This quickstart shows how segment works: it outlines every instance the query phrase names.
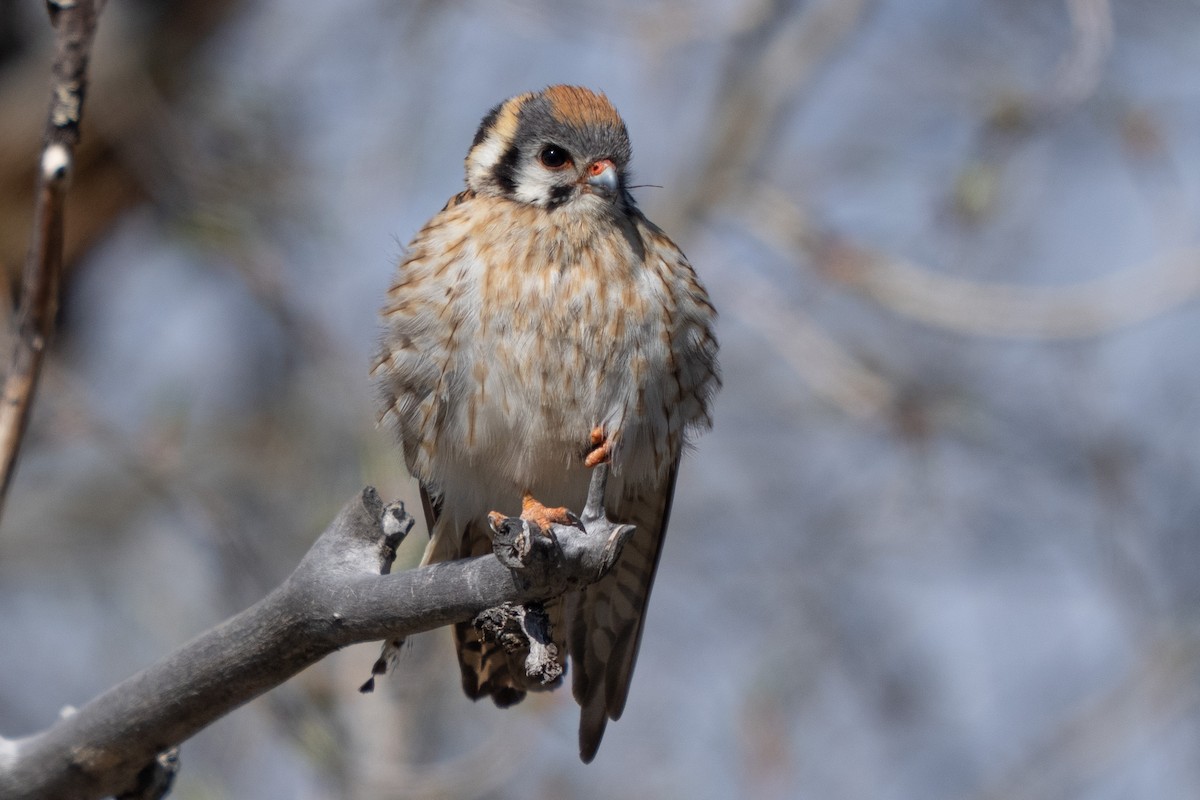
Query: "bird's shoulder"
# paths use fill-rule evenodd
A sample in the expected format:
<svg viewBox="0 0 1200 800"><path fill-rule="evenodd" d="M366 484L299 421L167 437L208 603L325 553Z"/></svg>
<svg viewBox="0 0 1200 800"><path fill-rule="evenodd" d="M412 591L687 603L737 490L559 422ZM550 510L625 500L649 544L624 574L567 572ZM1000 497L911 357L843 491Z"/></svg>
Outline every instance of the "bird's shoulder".
<svg viewBox="0 0 1200 800"><path fill-rule="evenodd" d="M476 199L477 196L474 190L467 188L454 195L448 200L439 213L443 213L449 210L460 206L469 201Z"/></svg>

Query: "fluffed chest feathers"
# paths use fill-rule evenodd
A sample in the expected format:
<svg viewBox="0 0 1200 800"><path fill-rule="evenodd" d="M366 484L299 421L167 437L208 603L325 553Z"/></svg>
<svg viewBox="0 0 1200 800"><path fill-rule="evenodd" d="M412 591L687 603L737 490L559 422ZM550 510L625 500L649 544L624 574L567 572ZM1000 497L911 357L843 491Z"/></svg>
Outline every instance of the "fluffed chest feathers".
<svg viewBox="0 0 1200 800"><path fill-rule="evenodd" d="M472 339L470 374L458 403L473 458L490 458L488 442L516 436L533 452L546 456L559 452L564 461L577 460L592 428L598 424L619 437L613 459L618 470L649 455L656 463L671 447L664 437L674 425L661 425L661 432L641 429L656 421L648 408L663 409L663 399L671 394L672 368L669 298L655 273L628 253L608 253L602 245L582 252L558 249L555 258L524 259L525 264L539 264L538 269L518 272L501 267L482 277L478 326Z"/></svg>

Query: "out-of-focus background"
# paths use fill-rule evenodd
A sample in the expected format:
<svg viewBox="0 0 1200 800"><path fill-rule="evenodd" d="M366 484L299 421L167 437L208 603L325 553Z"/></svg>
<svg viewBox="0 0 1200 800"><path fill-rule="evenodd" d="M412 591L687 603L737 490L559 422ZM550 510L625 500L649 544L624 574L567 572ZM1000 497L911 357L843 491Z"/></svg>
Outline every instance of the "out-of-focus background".
<svg viewBox="0 0 1200 800"><path fill-rule="evenodd" d="M576 760L576 707L564 690L504 712L464 699L445 632L419 637L374 696L357 694L377 649L365 645L337 654L184 744L175 798L235 798L1174 798L1200 795L1200 10L1192 0L808 0L553 2L109 2L102 18L72 204L62 320L0 535L0 731L10 737L35 730L258 598L286 574L339 507L369 482L389 497L414 495L388 434L377 429L366 370L376 337L376 312L404 243L462 184L462 160L481 115L509 94L563 81L603 89L625 116L635 148L638 201L690 255L718 305L725 381L713 431L686 460L629 707L589 767ZM0 0L0 273L12 284L28 239L37 140L48 96L49 34L38 3Z"/></svg>

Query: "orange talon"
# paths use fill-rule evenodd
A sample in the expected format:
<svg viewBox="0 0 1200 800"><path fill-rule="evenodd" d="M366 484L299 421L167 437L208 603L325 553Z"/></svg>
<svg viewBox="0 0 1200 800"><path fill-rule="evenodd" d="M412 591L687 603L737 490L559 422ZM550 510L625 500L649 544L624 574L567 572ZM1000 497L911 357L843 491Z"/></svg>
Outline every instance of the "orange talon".
<svg viewBox="0 0 1200 800"><path fill-rule="evenodd" d="M535 524L544 531L548 532L553 524L566 525L576 525L574 516L566 507L547 507L535 499L530 493L526 492L523 496L521 518L526 521Z"/></svg>
<svg viewBox="0 0 1200 800"><path fill-rule="evenodd" d="M590 433L591 448L584 459L584 463L587 468L592 468L609 460L611 456L611 445L601 426L596 426Z"/></svg>

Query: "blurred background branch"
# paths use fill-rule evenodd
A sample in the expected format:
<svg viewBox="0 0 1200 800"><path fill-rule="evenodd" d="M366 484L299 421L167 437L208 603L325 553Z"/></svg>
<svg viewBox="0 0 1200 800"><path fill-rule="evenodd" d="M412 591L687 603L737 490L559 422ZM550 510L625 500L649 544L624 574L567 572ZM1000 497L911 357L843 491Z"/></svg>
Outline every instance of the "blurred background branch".
<svg viewBox="0 0 1200 800"><path fill-rule="evenodd" d="M57 33L49 110L43 134L34 213L33 232L21 280L12 349L0 394L0 516L9 489L40 376L43 358L54 328L63 260L63 203L74 162L74 155L87 88L90 51L95 34L99 7L90 0L66 3L50 0L46 5Z"/></svg>
<svg viewBox="0 0 1200 800"><path fill-rule="evenodd" d="M1159 256L1154 261L1073 285L1043 286L985 283L964 279L901 260L893 255L858 246L816 226L799 205L770 185L760 184L739 209L738 218L750 231L784 255L811 265L832 282L861 293L892 312L921 323L965 335L1061 339L1097 336L1151 319L1194 300L1200 291L1200 249L1189 248Z"/></svg>

